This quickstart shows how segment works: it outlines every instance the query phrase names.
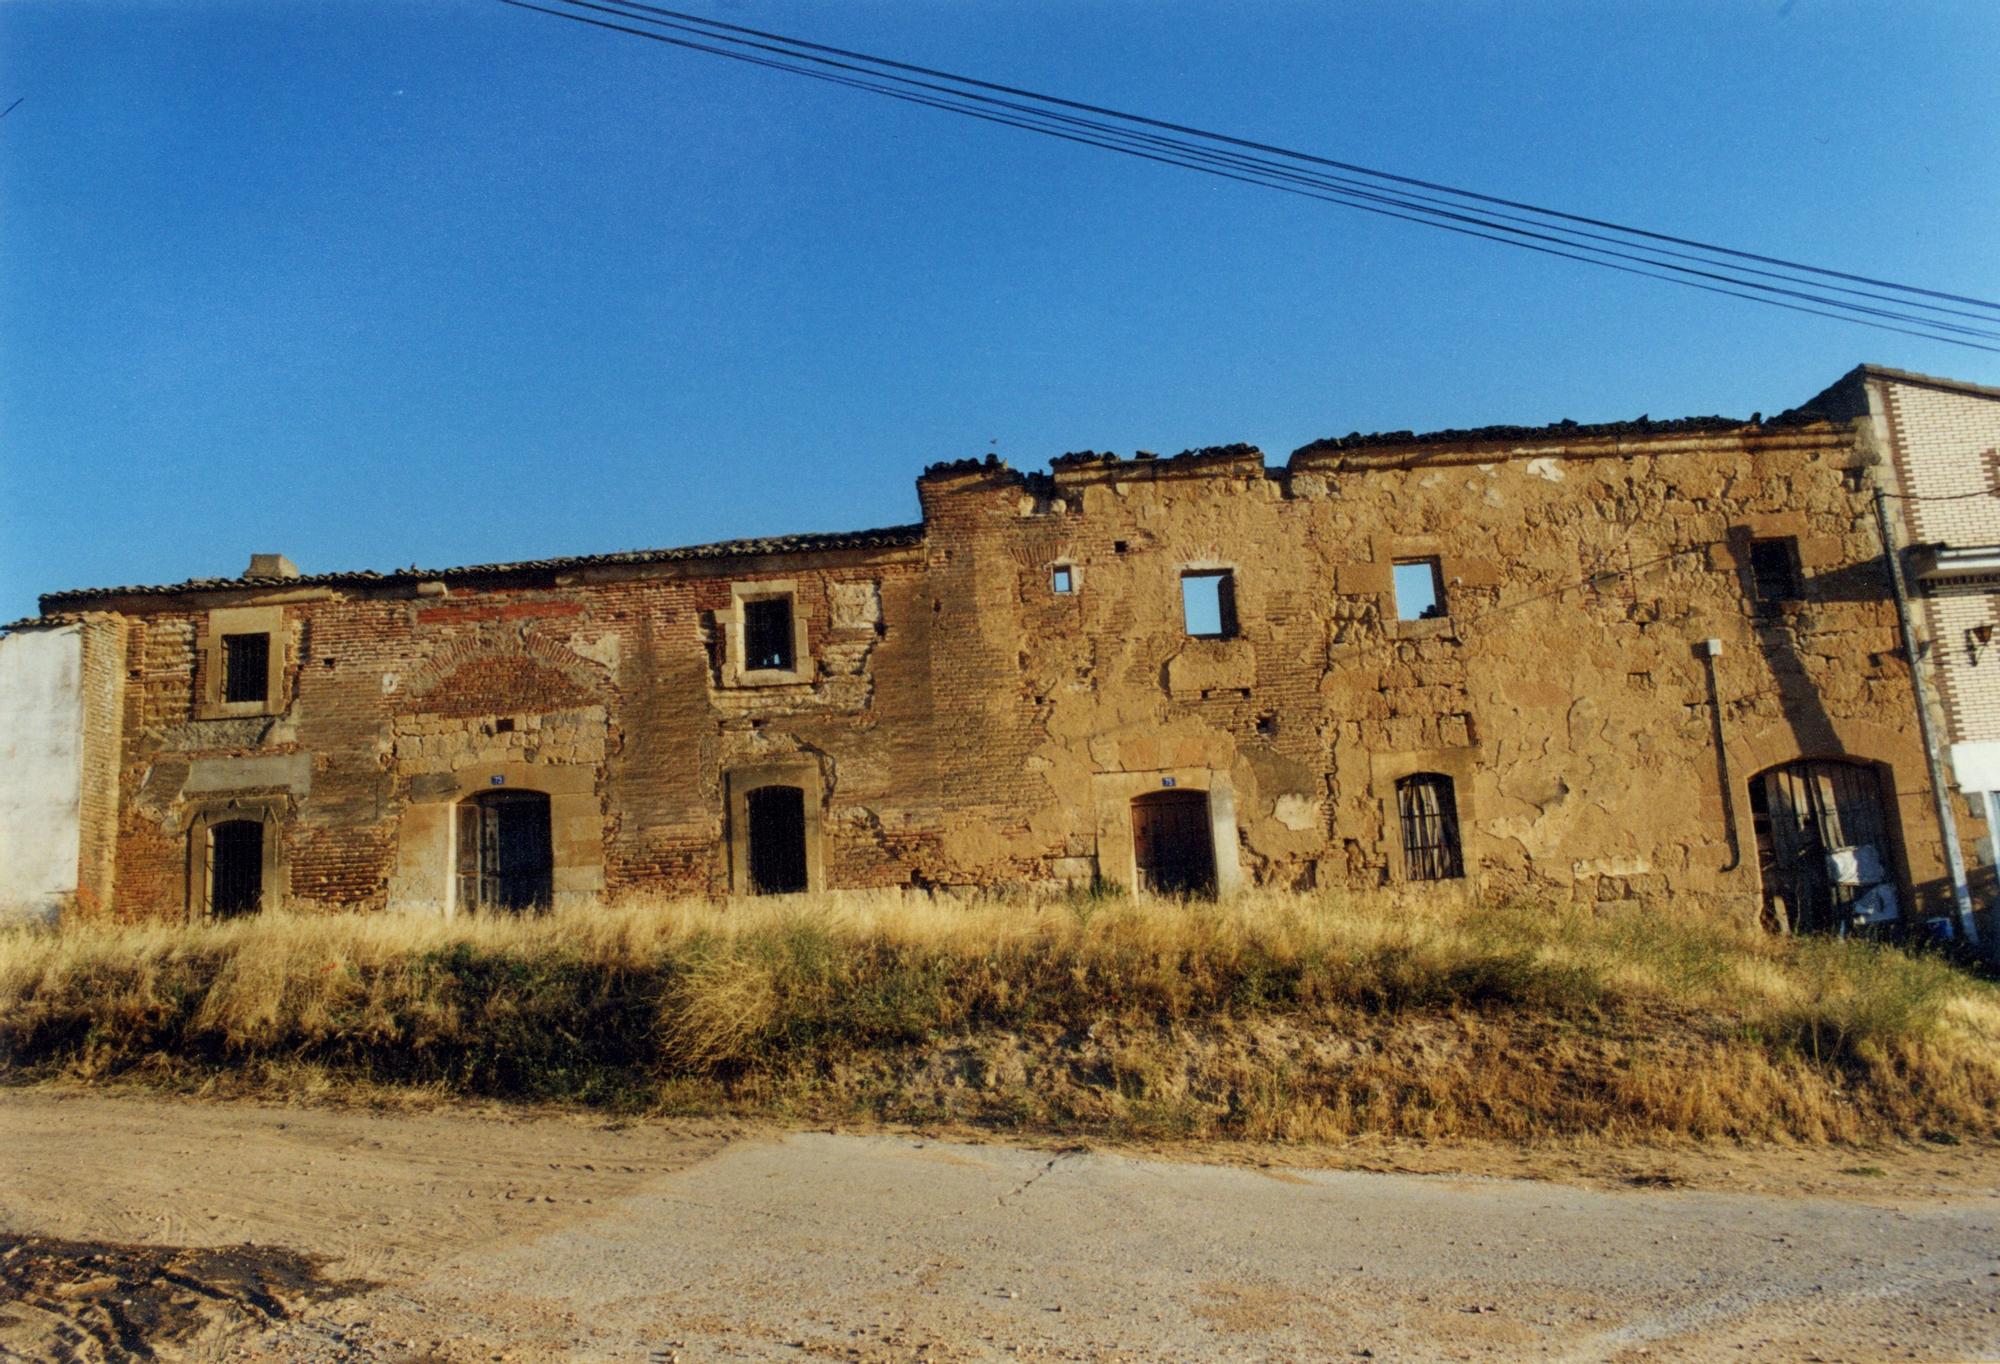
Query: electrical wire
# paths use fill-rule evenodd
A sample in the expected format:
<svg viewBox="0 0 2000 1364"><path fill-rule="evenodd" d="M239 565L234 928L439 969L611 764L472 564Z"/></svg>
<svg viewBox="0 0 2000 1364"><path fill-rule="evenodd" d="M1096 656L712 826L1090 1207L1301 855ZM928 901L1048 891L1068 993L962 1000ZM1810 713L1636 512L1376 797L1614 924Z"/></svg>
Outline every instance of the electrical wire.
<svg viewBox="0 0 2000 1364"><path fill-rule="evenodd" d="M2000 302L1992 301L1857 275L1634 227L1402 175L1206 130L926 67L720 21L636 0L615 0L622 8L706 30L748 35L805 50L824 53L1085 112L1292 158L1393 182L1739 258L1976 305L2000 312Z"/></svg>
<svg viewBox="0 0 2000 1364"><path fill-rule="evenodd" d="M1457 211L1465 206L1314 172L1220 148L908 78L793 49L804 48L1008 93L1073 110L1100 108L884 59L687 16L632 0L554 0L560 9L523 0L501 0L510 6L1065 140L1607 268L1805 313L1997 353L2000 348L1959 339L1961 335L2000 340L2000 332L1824 296L1811 290L1823 289L1986 321L1981 314L1758 270L1508 214ZM1984 304L1978 300L1687 242L1706 249L1937 297ZM1355 167L1368 174L1491 203L1508 204L1572 221L1597 221ZM1156 129L1182 127L1105 109L1105 114ZM1791 289L1739 277L1736 270L1807 286ZM749 42L691 24L772 38L773 42ZM653 27L637 28L572 12L578 8ZM1265 148L1262 144L1189 130L1231 146ZM1705 271L1636 252L1650 252L1716 267ZM1335 167L1345 164L1270 147L1279 154ZM1612 250L1575 237L1633 247L1633 251ZM1604 224L1656 240L1683 240ZM1821 307L1800 306L1770 295L1799 299ZM1509 225L1533 222L1543 232ZM674 32L712 40L697 43ZM1616 259L1653 268L1639 270Z"/></svg>
<svg viewBox="0 0 2000 1364"><path fill-rule="evenodd" d="M1830 304L1861 316L1872 316L1911 323L1925 327L1993 340L2000 340L2000 331L1969 327L1942 321L1936 318L1918 316L1825 298L1821 295L1764 284L1732 274L1719 274L1712 270L1698 270L1653 257L1590 246L1569 236L1559 236L1546 232L1531 231L1508 226L1492 217L1473 215L1448 210L1423 207L1423 203L1438 204L1445 202L1424 196L1402 197L1373 192L1377 187L1363 185L1356 188L1357 182L1303 173L1261 158L1249 158L1236 153L1221 152L1180 141L1132 131L1096 122L1019 104L955 90L924 81L911 81L892 76L887 79L903 81L905 85L954 99L970 99L985 105L997 106L1036 120L1049 119L1087 129L1093 133L1125 143L1132 141L1157 146L1170 151L1179 157L1191 157L1213 164L1219 164L1247 170L1259 177L1272 177L1334 190L1341 194L1377 203L1390 204L1426 215L1422 218L1405 220L1425 222L1434 226L1443 225L1431 219L1442 219L1477 225L1525 239L1554 243L1587 251L1603 256L1657 267L1676 273L1732 284L1766 293ZM597 3L593 0L559 0L572 8L581 8L625 18L640 18L629 11L636 10L661 13L673 13L631 0L610 0L606 3ZM761 42L749 42L741 46L786 57L792 57L826 66L874 77L880 74L844 62L815 57ZM733 51L722 51L699 44L692 44L647 31L634 31L618 25L601 25L641 36L647 36L676 45L744 60L753 60ZM1980 315L1956 309L1943 309L1936 305L1905 299L1886 299L1890 301L1990 321ZM716 36L681 23L667 20L641 19L682 33L698 33L706 37ZM1000 122L1049 135L1062 136L1050 128L1039 123L1031 125L1008 119L989 119L985 120ZM936 103L928 98L911 101L975 117L979 116L975 111L954 105ZM874 83L863 82L854 87L901 98L903 93ZM1602 241L1621 241L1594 233L1576 233L1574 229L1557 228L1558 231ZM823 73L800 70L777 62L777 68L812 77L826 79ZM1885 296L1836 286L1817 285L1822 288L1830 288L1867 297L1881 299ZM1815 283L1767 271L1750 272L1797 283ZM1678 252L1663 252L1663 254L1689 260L1699 260L1712 265L1720 263ZM1361 206L1345 196L1328 200L1354 207ZM1107 149L1124 151L1128 154L1139 154L1128 144ZM1518 222L1533 221L1503 214L1496 217ZM522 5L517 7L536 8L546 13L563 13L532 5ZM850 84L849 78L832 82L839 84ZM1091 141L1088 145L1107 146L1104 142ZM753 64L772 64L757 58ZM1604 264L1593 258L1585 263ZM736 42L740 40L722 38L726 42ZM1585 259L1571 255L1570 259ZM1647 247L1653 252L1661 249ZM1655 278L1663 278L1657 275L1648 275ZM1634 243L1620 242L1626 246Z"/></svg>

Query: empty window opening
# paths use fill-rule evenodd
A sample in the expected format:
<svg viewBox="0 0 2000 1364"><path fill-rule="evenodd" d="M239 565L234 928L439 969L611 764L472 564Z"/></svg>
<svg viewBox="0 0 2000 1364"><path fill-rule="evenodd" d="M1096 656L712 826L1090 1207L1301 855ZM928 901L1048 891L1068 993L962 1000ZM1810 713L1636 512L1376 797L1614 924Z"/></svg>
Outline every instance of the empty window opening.
<svg viewBox="0 0 2000 1364"><path fill-rule="evenodd" d="M541 792L505 790L482 793L460 803L457 816L457 904L465 912L521 912L548 908L552 901L553 857L549 796Z"/></svg>
<svg viewBox="0 0 2000 1364"><path fill-rule="evenodd" d="M503 717L495 721L495 733L509 733L515 731L515 720L511 717Z"/></svg>
<svg viewBox="0 0 2000 1364"><path fill-rule="evenodd" d="M258 912L263 906L264 824L258 820L240 819L216 823L209 829L209 913L218 918L234 917Z"/></svg>
<svg viewBox="0 0 2000 1364"><path fill-rule="evenodd" d="M1132 800L1135 870L1140 887L1157 895L1188 897L1213 896L1216 882L1214 839L1206 791L1174 789L1150 792Z"/></svg>
<svg viewBox="0 0 2000 1364"><path fill-rule="evenodd" d="M1067 565L1057 565L1051 571L1051 588L1054 593L1060 595L1069 594L1074 591L1074 577L1072 568Z"/></svg>
<svg viewBox="0 0 2000 1364"><path fill-rule="evenodd" d="M1867 764L1823 760L1790 762L1751 778L1750 803L1768 925L1780 931L1823 932L1894 919L1899 914L1880 772Z"/></svg>
<svg viewBox="0 0 2000 1364"><path fill-rule="evenodd" d="M752 893L761 895L799 892L809 888L803 789L791 786L766 786L749 791L746 798L748 833L748 866Z"/></svg>
<svg viewBox="0 0 2000 1364"><path fill-rule="evenodd" d="M1188 636L1202 638L1227 638L1236 635L1236 616L1232 573L1225 570L1184 573L1181 578L1185 629Z"/></svg>
<svg viewBox="0 0 2000 1364"><path fill-rule="evenodd" d="M270 654L270 635L261 633L223 635L223 700L228 703L263 702L268 699L268 669Z"/></svg>
<svg viewBox="0 0 2000 1364"><path fill-rule="evenodd" d="M1405 869L1409 881L1457 879L1465 875L1453 783L1449 777L1438 773L1416 773L1398 780L1396 787Z"/></svg>
<svg viewBox="0 0 2000 1364"><path fill-rule="evenodd" d="M1438 561L1435 557L1394 563L1392 571L1393 586L1398 618L1405 621L1441 618L1446 615L1443 585Z"/></svg>
<svg viewBox="0 0 2000 1364"><path fill-rule="evenodd" d="M1128 542L1123 540L1116 540L1113 544L1114 553L1121 555L1128 553Z"/></svg>
<svg viewBox="0 0 2000 1364"><path fill-rule="evenodd" d="M752 598L744 603L745 670L790 670L794 667L793 628L793 603L789 597Z"/></svg>
<svg viewBox="0 0 2000 1364"><path fill-rule="evenodd" d="M1795 541L1790 537L1751 540L1749 551L1750 570L1754 598L1760 606L1768 608L1800 598L1800 580L1797 563Z"/></svg>

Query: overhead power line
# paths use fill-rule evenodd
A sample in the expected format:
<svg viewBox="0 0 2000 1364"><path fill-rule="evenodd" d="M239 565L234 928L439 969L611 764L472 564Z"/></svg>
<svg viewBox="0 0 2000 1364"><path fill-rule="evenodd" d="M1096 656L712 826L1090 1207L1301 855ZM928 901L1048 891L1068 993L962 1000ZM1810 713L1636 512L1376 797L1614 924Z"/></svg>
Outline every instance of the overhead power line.
<svg viewBox="0 0 2000 1364"><path fill-rule="evenodd" d="M1068 141L1607 268L1805 313L2000 354L2000 330L1950 321L1951 316L2000 325L2000 303L1839 271L1630 227L1053 96L700 17L632 0L553 0L548 4L501 0L514 7ZM1836 279L1874 286L1865 290L1827 282ZM1946 306L1932 299L1972 305L1969 309ZM1751 260L1782 269L1742 265Z"/></svg>

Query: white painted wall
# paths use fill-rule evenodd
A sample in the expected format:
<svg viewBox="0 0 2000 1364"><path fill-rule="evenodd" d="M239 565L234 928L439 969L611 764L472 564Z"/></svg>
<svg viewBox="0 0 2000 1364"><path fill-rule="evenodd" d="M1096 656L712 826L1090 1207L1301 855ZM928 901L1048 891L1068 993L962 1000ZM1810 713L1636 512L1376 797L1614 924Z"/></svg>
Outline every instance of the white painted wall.
<svg viewBox="0 0 2000 1364"><path fill-rule="evenodd" d="M82 765L81 628L68 626L50 629L31 629L0 637L0 918L52 917L77 887L80 847L79 811Z"/></svg>

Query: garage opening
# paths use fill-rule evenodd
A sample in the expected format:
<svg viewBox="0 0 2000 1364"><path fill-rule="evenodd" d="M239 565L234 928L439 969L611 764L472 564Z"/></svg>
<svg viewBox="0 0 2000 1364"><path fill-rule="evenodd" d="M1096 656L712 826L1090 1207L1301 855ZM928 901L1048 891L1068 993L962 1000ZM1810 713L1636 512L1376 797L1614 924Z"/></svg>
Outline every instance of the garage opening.
<svg viewBox="0 0 2000 1364"><path fill-rule="evenodd" d="M757 788L747 792L748 862L752 893L761 895L799 892L808 889L805 807L803 789L792 786L776 785Z"/></svg>
<svg viewBox="0 0 2000 1364"><path fill-rule="evenodd" d="M1160 790L1136 797L1132 803L1132 814L1136 872L1140 887L1160 896L1211 897L1216 889L1216 866L1207 792L1195 790Z"/></svg>
<svg viewBox="0 0 2000 1364"><path fill-rule="evenodd" d="M459 805L457 817L457 905L467 912L520 912L546 910L552 902L553 856L549 797L545 793L502 789L470 797Z"/></svg>
<svg viewBox="0 0 2000 1364"><path fill-rule="evenodd" d="M1840 932L1894 920L1899 914L1881 773L1871 764L1833 760L1804 760L1769 769L1751 778L1750 800L1768 924L1779 931Z"/></svg>
<svg viewBox="0 0 2000 1364"><path fill-rule="evenodd" d="M264 825L262 821L244 819L219 822L210 827L208 904L211 915L221 918L257 913L263 906Z"/></svg>

